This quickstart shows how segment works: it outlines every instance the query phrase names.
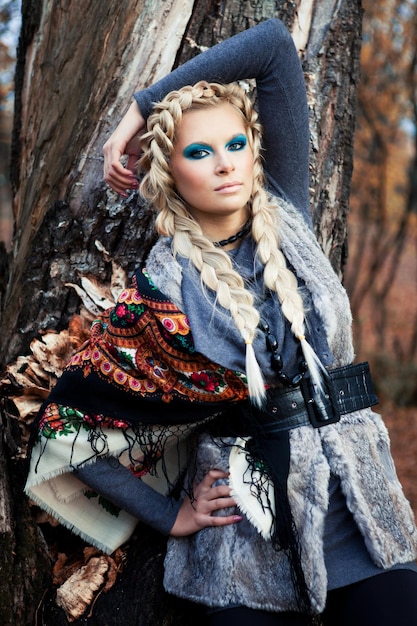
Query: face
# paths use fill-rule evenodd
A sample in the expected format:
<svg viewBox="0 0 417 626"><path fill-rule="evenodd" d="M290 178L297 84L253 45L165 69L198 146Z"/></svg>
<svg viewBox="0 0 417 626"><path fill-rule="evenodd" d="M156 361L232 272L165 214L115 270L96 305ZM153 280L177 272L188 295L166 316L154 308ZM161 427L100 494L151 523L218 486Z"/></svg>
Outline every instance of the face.
<svg viewBox="0 0 417 626"><path fill-rule="evenodd" d="M185 112L171 159L171 167L177 190L187 205L190 212L203 228L207 226L213 231L213 225L222 223L238 228L247 220L247 204L252 192L254 157L248 143L244 121L230 104L226 103L219 106Z"/></svg>

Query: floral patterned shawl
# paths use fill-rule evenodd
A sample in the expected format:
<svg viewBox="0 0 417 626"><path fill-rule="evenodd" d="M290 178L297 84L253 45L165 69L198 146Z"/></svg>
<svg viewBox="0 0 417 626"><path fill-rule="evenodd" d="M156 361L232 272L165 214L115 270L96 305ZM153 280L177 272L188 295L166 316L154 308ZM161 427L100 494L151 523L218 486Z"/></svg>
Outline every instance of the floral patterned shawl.
<svg viewBox="0 0 417 626"><path fill-rule="evenodd" d="M112 551L130 536L137 520L91 492L72 474L73 470L100 455L114 455L146 482L164 494L175 481L187 459L186 443L192 431L217 418L226 407L248 398L245 374L232 371L213 363L196 351L186 315L154 286L146 270L142 267L135 275L132 286L122 291L115 307L106 311L92 326L90 339L73 357L40 412L37 422L37 440L32 451L32 460L26 491L31 498L63 523L106 551ZM114 516L119 519L114 525Z"/></svg>

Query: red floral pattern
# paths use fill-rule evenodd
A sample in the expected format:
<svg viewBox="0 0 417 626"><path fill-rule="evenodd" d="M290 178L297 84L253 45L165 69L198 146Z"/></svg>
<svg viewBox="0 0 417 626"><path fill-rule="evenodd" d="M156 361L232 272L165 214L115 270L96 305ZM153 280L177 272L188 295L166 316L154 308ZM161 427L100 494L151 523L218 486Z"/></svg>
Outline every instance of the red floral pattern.
<svg viewBox="0 0 417 626"><path fill-rule="evenodd" d="M175 395L185 396L191 400L216 402L227 400L240 400L247 397L246 377L241 373L233 372L213 363L195 351L192 335L187 316L153 286L144 270L132 287L122 291L115 307L107 311L92 324L90 342L73 356L69 364L68 369L82 369L84 376L94 372L111 384L130 393L147 396L159 393L165 402L170 402ZM143 291L138 285L142 281Z"/></svg>
<svg viewBox="0 0 417 626"><path fill-rule="evenodd" d="M208 392L213 392L220 388L221 382L216 374L209 372L195 372L190 377L193 383L198 387Z"/></svg>
<svg viewBox="0 0 417 626"><path fill-rule="evenodd" d="M94 429L99 425L104 428L128 428L129 424L123 420L111 418L98 414L88 414L74 408L61 405L54 403L47 404L47 406L39 422L38 429L38 436L48 439L55 439L59 436L65 436L78 433L81 427L87 430Z"/></svg>

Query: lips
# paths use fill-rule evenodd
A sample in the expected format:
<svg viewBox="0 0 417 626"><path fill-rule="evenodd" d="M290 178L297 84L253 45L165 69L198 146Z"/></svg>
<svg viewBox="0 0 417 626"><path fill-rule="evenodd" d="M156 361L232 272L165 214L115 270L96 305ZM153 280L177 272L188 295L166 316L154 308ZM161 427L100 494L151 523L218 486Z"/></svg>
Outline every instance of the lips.
<svg viewBox="0 0 417 626"><path fill-rule="evenodd" d="M215 189L216 192L231 192L235 190L236 190L242 186L242 183L238 181L232 181L223 184Z"/></svg>

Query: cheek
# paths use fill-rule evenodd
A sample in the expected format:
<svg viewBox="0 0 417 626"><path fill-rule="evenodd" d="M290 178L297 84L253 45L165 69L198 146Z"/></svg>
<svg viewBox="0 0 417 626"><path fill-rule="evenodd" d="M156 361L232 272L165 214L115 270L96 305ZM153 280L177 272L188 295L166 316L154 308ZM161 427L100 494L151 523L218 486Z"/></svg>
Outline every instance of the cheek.
<svg viewBox="0 0 417 626"><path fill-rule="evenodd" d="M254 162L253 158L249 159L248 159L246 163L244 168L245 176L246 179L248 184L252 187L253 182L254 178Z"/></svg>
<svg viewBox="0 0 417 626"><path fill-rule="evenodd" d="M193 191L203 187L207 178L207 175L203 167L191 167L186 164L179 167L173 167L172 171L175 184L181 195L192 193Z"/></svg>
<svg viewBox="0 0 417 626"><path fill-rule="evenodd" d="M248 160L248 165L247 163L248 171L249 171L253 173L254 167L254 157L251 151Z"/></svg>
<svg viewBox="0 0 417 626"><path fill-rule="evenodd" d="M255 160L253 154L252 150L249 148L240 154L240 158L239 165L240 169L246 173L247 175L251 175L253 173Z"/></svg>

